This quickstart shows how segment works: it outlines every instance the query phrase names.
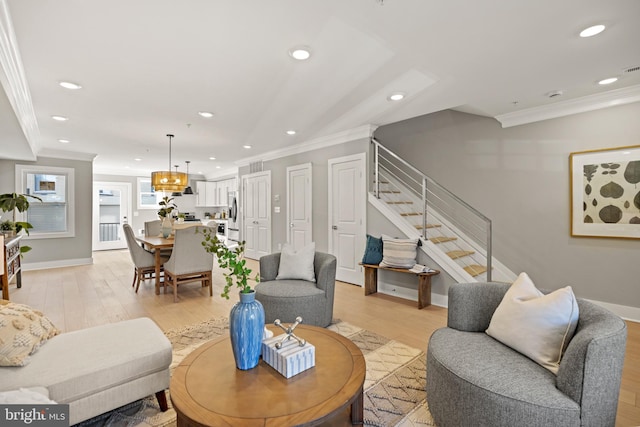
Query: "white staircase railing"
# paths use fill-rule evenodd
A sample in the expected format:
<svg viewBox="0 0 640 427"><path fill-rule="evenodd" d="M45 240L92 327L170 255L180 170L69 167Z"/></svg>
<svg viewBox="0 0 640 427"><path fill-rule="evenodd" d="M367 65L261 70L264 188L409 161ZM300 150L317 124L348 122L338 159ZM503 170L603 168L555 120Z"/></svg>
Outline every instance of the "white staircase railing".
<svg viewBox="0 0 640 427"><path fill-rule="evenodd" d="M386 204L420 232L423 239L435 245L472 277L480 277L487 281L492 281L492 227L491 220L467 203L374 139L372 139L374 153L373 175L374 173L373 195Z"/></svg>

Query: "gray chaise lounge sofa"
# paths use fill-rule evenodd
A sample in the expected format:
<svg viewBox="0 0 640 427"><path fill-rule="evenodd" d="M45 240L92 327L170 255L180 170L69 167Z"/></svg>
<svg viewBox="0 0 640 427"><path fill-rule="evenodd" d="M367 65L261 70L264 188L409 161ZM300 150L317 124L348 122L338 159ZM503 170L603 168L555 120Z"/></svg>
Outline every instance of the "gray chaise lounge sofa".
<svg viewBox="0 0 640 427"><path fill-rule="evenodd" d="M162 410L167 410L165 389L169 388L172 345L160 328L150 318L137 318L60 334L48 340L34 353L26 366L0 368L0 391L17 390L21 388L32 388L58 403L69 404L70 425L89 419L134 401L155 394Z"/></svg>
<svg viewBox="0 0 640 427"><path fill-rule="evenodd" d="M557 376L526 357L502 344L485 333L494 312L510 285L495 283L454 284L449 290L448 327L437 330L430 337L427 354L427 399L431 413L439 427L456 426L506 426L510 427L523 426L587 426L602 427L615 425L617 406L626 341L626 323L616 315L592 303L578 298L579 316L577 329L563 356Z"/></svg>

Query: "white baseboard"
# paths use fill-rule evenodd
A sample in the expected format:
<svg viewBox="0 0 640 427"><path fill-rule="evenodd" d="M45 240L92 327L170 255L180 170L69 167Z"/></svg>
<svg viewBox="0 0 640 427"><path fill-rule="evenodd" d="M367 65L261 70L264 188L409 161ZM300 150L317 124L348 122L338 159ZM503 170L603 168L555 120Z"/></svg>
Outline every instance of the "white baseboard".
<svg viewBox="0 0 640 427"><path fill-rule="evenodd" d="M640 308L615 304L594 300L587 300L606 309L626 320L640 323ZM418 301L418 294L417 289L411 289L391 284L382 283L378 280L378 292L384 294L407 299L413 301ZM431 298L432 305L448 308L448 296L434 293L432 293Z"/></svg>
<svg viewBox="0 0 640 427"><path fill-rule="evenodd" d="M78 259L70 259L51 261L44 262L26 263L22 263L22 271L28 271L39 270L53 268L57 268L73 266L85 265L89 265L93 264L93 258L82 258Z"/></svg>
<svg viewBox="0 0 640 427"><path fill-rule="evenodd" d="M587 300L593 303L611 311L622 318L626 320L640 323L640 308L636 307L626 306L616 304L593 300Z"/></svg>

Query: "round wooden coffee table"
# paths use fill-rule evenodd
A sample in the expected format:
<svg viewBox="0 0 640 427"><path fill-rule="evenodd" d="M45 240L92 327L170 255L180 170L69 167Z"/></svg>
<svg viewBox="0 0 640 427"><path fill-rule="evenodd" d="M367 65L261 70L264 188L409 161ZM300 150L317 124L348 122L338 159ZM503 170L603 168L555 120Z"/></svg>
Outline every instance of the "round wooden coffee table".
<svg viewBox="0 0 640 427"><path fill-rule="evenodd" d="M366 370L364 356L358 347L348 339L330 330L301 324L296 329L296 334L315 346L315 367L287 379L261 359L258 366L250 370L243 371L236 368L229 337L222 337L204 344L186 357L174 370L170 384L170 397L177 414L177 426L184 426L311 426L319 424L342 412L351 404L351 424L363 425L363 387ZM270 329L277 335L283 331L269 324Z"/></svg>

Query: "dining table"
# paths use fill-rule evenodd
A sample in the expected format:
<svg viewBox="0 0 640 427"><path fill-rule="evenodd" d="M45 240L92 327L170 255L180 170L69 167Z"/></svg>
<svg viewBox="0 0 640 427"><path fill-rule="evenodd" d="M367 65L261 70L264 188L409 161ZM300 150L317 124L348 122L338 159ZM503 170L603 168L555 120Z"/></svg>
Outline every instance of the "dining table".
<svg viewBox="0 0 640 427"><path fill-rule="evenodd" d="M170 235L167 239L162 236L146 236L137 236L136 239L138 242L142 243L145 248L150 251L153 251L155 260L155 292L158 296L160 292L160 284L161 254L161 249L173 248L174 244L174 236Z"/></svg>

